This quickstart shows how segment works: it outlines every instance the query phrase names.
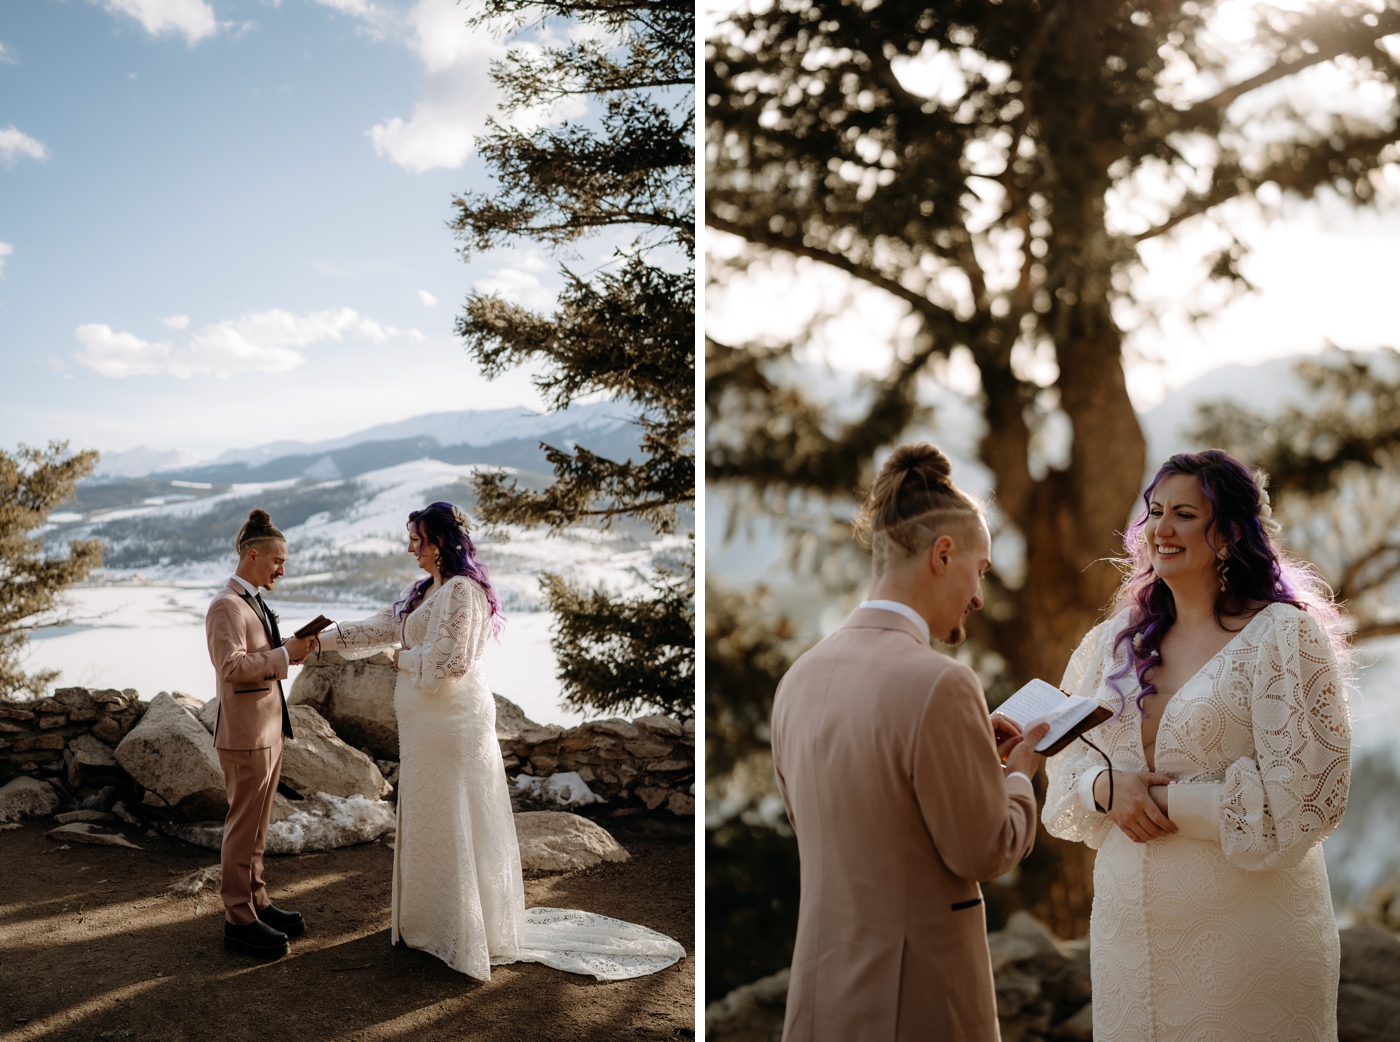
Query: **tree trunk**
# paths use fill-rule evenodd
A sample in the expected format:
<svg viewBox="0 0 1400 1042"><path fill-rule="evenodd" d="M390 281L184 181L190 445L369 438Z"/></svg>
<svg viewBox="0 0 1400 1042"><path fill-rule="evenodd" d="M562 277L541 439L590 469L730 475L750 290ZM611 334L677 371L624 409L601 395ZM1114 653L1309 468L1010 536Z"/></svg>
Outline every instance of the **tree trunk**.
<svg viewBox="0 0 1400 1042"><path fill-rule="evenodd" d="M988 364L983 371L989 429L981 456L996 475L999 508L1020 530L1026 542L1026 580L1019 591L1005 591L1012 609L1007 618L991 622L994 648L1005 657L1016 684L1037 676L1058 685L1073 650L1099 619L1118 585L1120 575L1108 559L1122 553L1121 537L1138 494L1145 464L1145 440L1127 394L1121 359L1121 335L1110 319L1106 298L1058 303L1057 328L1066 334L1058 344L1060 404L1074 428L1069 467L1032 481L1026 456L1029 440L1020 394L1006 364ZM1086 934L1091 906L1093 853L1086 845L1055 840L1039 825L1036 849L1022 867L1019 889L1027 907L1064 937ZM1043 772L1036 784L1043 794Z"/></svg>

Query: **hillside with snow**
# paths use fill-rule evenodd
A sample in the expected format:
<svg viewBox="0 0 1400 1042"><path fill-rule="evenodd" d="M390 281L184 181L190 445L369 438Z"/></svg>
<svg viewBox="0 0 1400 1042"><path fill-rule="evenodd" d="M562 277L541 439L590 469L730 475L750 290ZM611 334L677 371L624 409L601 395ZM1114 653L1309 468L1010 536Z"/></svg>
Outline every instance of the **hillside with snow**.
<svg viewBox="0 0 1400 1042"><path fill-rule="evenodd" d="M611 459L637 456L639 430L626 407L600 402L542 416L518 409L429 414L318 444L282 442L225 452L214 460L175 469L159 466L143 475L100 475L81 484L74 499L52 514L44 531L51 539L96 538L104 543L103 581L118 581L139 575L148 582L218 582L232 570L232 539L252 507L264 507L287 536L292 559L278 588L303 599L383 602L418 573L405 549L407 513L440 499L473 510L472 476L480 469L504 470L526 488L543 488L551 479L540 441L568 449L579 443ZM557 533L506 526L473 535L509 609L528 611L539 607L539 578L542 571L556 572L575 582L626 593L643 590L658 564L676 564L690 545L685 535L657 538L647 527L624 522L605 530L581 526ZM132 470L140 459L128 453L123 469Z"/></svg>

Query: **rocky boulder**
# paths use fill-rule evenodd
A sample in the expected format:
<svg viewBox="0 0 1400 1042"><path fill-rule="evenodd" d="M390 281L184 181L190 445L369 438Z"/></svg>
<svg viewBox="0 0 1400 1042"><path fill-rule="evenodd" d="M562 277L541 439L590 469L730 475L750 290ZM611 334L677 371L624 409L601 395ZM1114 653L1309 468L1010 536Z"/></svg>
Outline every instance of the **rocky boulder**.
<svg viewBox="0 0 1400 1042"><path fill-rule="evenodd" d="M330 723L336 734L356 748L369 748L377 758L399 760L399 742L394 700L394 690L398 674L389 655L381 652L367 658L347 660L335 651L320 651L308 656L288 695L288 705L308 706Z"/></svg>
<svg viewBox="0 0 1400 1042"><path fill-rule="evenodd" d="M373 759L342 741L330 724L308 705L298 704L289 707L293 731L296 738L285 743L281 769L281 780L305 798L320 792L342 797L358 795L378 801L393 791Z"/></svg>
<svg viewBox="0 0 1400 1042"><path fill-rule="evenodd" d="M47 833L48 838L61 842L75 842L88 845L125 847L138 850L142 849L131 842L121 835L90 822L76 822L62 825Z"/></svg>
<svg viewBox="0 0 1400 1042"><path fill-rule="evenodd" d="M528 729L538 728L540 725L529 719L518 705L497 694L493 696L496 704L496 717L495 724L498 740L504 737L516 735Z"/></svg>
<svg viewBox="0 0 1400 1042"><path fill-rule="evenodd" d="M266 852L271 855L294 854L335 849L340 847L370 842L394 830L396 823L396 811L392 804L381 801L371 801L362 796L341 797L320 794L293 804L294 812L282 821L274 820L268 831ZM184 823L163 823L160 827L165 834L214 851L221 848L224 825L216 822Z"/></svg>
<svg viewBox="0 0 1400 1042"><path fill-rule="evenodd" d="M205 702L195 714L196 718L212 736L214 731L219 707L219 695Z"/></svg>
<svg viewBox="0 0 1400 1042"><path fill-rule="evenodd" d="M735 989L727 995L707 1007L705 1015L705 1038L714 1042L781 1042L790 972L787 967L776 973Z"/></svg>
<svg viewBox="0 0 1400 1042"><path fill-rule="evenodd" d="M1400 1042L1400 938L1379 926L1363 925L1341 931L1341 968L1338 1001L1338 1042Z"/></svg>
<svg viewBox="0 0 1400 1042"><path fill-rule="evenodd" d="M617 862L628 860L630 855L606 830L585 818L566 812L539 811L514 814L522 868L528 871L563 872L592 867L604 861Z"/></svg>
<svg viewBox="0 0 1400 1042"><path fill-rule="evenodd" d="M167 807L191 821L222 819L227 812L223 773L210 735L188 710L167 693L161 693L154 698L140 721L117 746L115 756L123 769L141 786L147 790L147 805L158 808Z"/></svg>
<svg viewBox="0 0 1400 1042"><path fill-rule="evenodd" d="M1068 942L1057 939L1044 925L1025 912L1015 912L1002 931L988 933L1002 1042L1092 1042L1092 1006L1087 937ZM1379 926L1363 925L1340 931L1341 959L1338 1012L1338 1042L1400 1042L1400 937ZM788 987L788 970L783 971L735 990L706 1008L706 1042L780 1042Z"/></svg>
<svg viewBox="0 0 1400 1042"><path fill-rule="evenodd" d="M288 695L288 705L305 705L317 711L343 740L354 747L370 749L376 759L399 761L400 755L394 693L398 674L389 655L381 652L365 658L347 660L335 651L321 651L308 656ZM518 706L499 695L495 695L497 738L512 737L528 729L539 728ZM212 729L212 713L206 726Z"/></svg>
<svg viewBox="0 0 1400 1042"><path fill-rule="evenodd" d="M89 733L78 735L70 739L63 753L69 785L75 789L91 784L99 784L103 781L118 778L121 772L121 767L114 754L112 747Z"/></svg>
<svg viewBox="0 0 1400 1042"><path fill-rule="evenodd" d="M0 788L0 822L15 821L22 816L42 817L54 814L59 808L59 796L53 787L47 783L25 776L15 778Z"/></svg>

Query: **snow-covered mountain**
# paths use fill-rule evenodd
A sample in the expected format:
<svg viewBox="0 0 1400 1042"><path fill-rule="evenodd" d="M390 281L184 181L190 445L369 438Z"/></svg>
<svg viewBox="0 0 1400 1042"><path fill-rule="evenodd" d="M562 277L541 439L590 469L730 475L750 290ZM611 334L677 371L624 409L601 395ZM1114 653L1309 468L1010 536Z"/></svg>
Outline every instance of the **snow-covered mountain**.
<svg viewBox="0 0 1400 1042"><path fill-rule="evenodd" d="M1303 360L1326 361L1326 355L1300 356L1272 360L1255 365L1227 365L1211 371L1180 387L1139 417L1147 441L1148 479L1160 464L1174 453L1204 448L1190 440L1189 431L1195 422L1198 405L1228 399L1254 412L1265 415L1275 414L1288 403L1301 401L1307 393L1294 370Z"/></svg>
<svg viewBox="0 0 1400 1042"><path fill-rule="evenodd" d="M638 441L637 411L626 403L604 402L577 405L550 413L535 413L520 407L434 413L370 427L343 437L314 442L284 440L228 450L209 460L185 450L161 450L142 447L104 454L89 484L159 475L186 481L220 483L267 482L302 476L323 480L351 476L412 459L435 458L454 463L491 463L541 470L546 462L538 444L544 442L568 449L581 442L597 453L612 458L625 458L635 452Z"/></svg>
<svg viewBox="0 0 1400 1042"><path fill-rule="evenodd" d="M204 461L203 456L184 450L162 450L139 446L128 450L102 453L94 480L141 476L196 466Z"/></svg>
<svg viewBox="0 0 1400 1042"><path fill-rule="evenodd" d="M376 425L344 437L314 443L281 441L244 449L231 449L208 461L208 465L243 463L257 466L282 456L328 453L363 443L429 438L443 446L470 445L484 447L521 439L546 440L557 438L561 432L567 435L596 435L612 433L631 424L636 412L616 402L572 405L569 409L543 414L517 407L512 408L431 413L395 422Z"/></svg>
<svg viewBox="0 0 1400 1042"><path fill-rule="evenodd" d="M104 542L104 579L118 579L136 574L158 581L214 581L228 574L233 558L231 541L252 506L264 507L288 537L292 560L282 587L311 599L379 599L397 592L416 570L404 548L407 513L439 499L474 509L472 477L479 468L504 469L525 487L540 488L552 479L539 442L568 447L580 442L601 455L618 460L637 457L639 429L627 407L600 402L542 416L517 409L432 414L370 428L351 436L317 443L282 442L229 452L197 466L91 478L49 520L44 531L53 541L94 537ZM558 534L507 527L475 536L507 602L519 610L538 605L540 572L550 570L580 582L622 590L640 589L658 561L671 561L689 545L685 536L657 539L647 527L624 523L606 531L581 526ZM130 453L123 470L134 470L140 458Z"/></svg>
<svg viewBox="0 0 1400 1042"><path fill-rule="evenodd" d="M394 423L381 423L345 437L324 441L280 441L252 448L233 448L210 460L210 464L261 464L284 455L306 455L315 452L330 452L368 441L397 441L403 438L431 438L441 445L495 445L524 438L555 438L561 433L596 434L610 433L633 422L636 412L616 402L597 402L548 413L535 413L528 409L475 409L464 412L427 413Z"/></svg>

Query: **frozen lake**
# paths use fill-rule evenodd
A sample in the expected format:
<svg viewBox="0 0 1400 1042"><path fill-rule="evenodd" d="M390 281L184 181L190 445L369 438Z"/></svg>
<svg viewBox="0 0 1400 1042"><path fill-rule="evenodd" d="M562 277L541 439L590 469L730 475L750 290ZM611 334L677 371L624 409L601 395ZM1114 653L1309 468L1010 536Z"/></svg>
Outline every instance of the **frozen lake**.
<svg viewBox="0 0 1400 1042"><path fill-rule="evenodd" d="M36 631L27 649L23 668L61 670L55 685L121 689L134 688L147 700L160 691L180 691L205 701L215 693L214 674L205 645L204 616L208 603L222 585L190 582L169 584L117 583L75 588L67 596L73 625ZM549 643L553 616L544 612L508 613L499 642L489 642L483 667L491 690L519 705L536 722L572 725L583 721L584 715L561 707L556 660ZM319 614L346 619L364 618L380 606L291 600L274 593L264 597L280 616L282 633L290 633ZM294 681L301 668L293 666L289 678Z"/></svg>

